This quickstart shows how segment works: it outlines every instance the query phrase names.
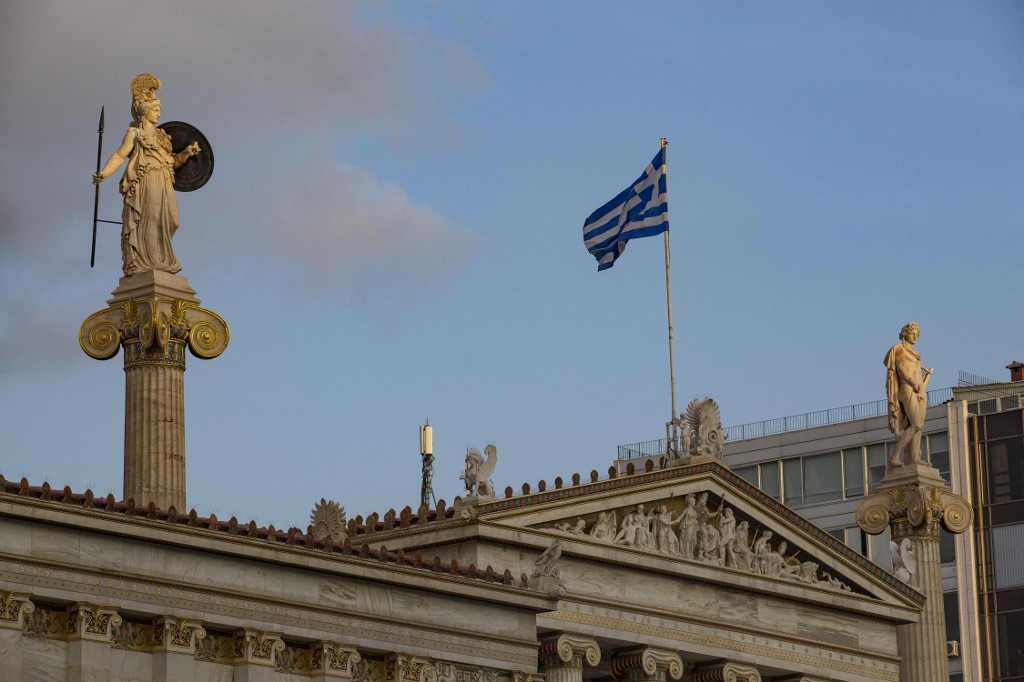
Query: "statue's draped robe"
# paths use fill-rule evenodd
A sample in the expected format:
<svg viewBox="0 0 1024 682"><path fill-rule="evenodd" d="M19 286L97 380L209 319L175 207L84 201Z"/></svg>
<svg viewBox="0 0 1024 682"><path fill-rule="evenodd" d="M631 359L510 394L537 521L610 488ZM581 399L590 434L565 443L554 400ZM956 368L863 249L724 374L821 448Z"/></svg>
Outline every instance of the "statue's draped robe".
<svg viewBox="0 0 1024 682"><path fill-rule="evenodd" d="M887 370L886 384L889 409L889 429L898 436L915 418L920 418L920 406L910 401L920 399L914 394L913 387L908 381L909 376L921 377L921 355L901 342L893 346L887 353L884 360Z"/></svg>
<svg viewBox="0 0 1024 682"><path fill-rule="evenodd" d="M179 225L178 207L173 187L174 171L174 159L169 134L157 128L135 128L134 142L119 189L124 196L122 239L123 268L126 275L152 270L177 273L181 268L172 249L172 238Z"/></svg>

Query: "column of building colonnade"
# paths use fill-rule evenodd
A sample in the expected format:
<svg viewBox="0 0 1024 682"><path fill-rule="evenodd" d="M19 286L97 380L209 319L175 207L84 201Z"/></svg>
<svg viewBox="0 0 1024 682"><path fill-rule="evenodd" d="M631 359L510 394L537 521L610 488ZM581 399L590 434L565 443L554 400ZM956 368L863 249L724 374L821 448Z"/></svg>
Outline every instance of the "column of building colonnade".
<svg viewBox="0 0 1024 682"><path fill-rule="evenodd" d="M582 682L584 662L591 667L596 666L601 660L601 648L595 640L584 636L565 633L542 640L539 650L539 669L545 676L545 682Z"/></svg>

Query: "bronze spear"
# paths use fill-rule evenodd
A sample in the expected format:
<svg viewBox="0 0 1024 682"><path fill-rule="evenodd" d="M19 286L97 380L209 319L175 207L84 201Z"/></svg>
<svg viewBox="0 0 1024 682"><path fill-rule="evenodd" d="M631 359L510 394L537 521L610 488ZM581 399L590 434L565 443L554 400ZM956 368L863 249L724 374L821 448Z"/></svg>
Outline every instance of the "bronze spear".
<svg viewBox="0 0 1024 682"><path fill-rule="evenodd" d="M96 183L95 188L94 217L92 235L92 246L90 263L90 267L94 267L98 216L98 206L100 191L100 184ZM104 129L104 113L105 107L101 107L101 115L99 120L98 135L99 137L97 155L97 167L96 172L99 173L102 169L101 165L102 161L102 140Z"/></svg>

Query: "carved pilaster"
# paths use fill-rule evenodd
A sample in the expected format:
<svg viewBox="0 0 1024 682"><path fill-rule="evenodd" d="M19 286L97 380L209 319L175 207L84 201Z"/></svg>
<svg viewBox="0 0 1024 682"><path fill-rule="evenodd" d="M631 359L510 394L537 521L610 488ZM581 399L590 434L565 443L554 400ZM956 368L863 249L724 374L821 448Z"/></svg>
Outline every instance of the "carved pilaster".
<svg viewBox="0 0 1024 682"><path fill-rule="evenodd" d="M274 667L276 655L285 649L285 643L277 632L265 632L252 629L242 629L235 632L233 654L234 652L233 664L238 665L245 664L270 667Z"/></svg>
<svg viewBox="0 0 1024 682"><path fill-rule="evenodd" d="M539 651L540 671L545 674L547 682L582 682L583 677L582 673L584 661L590 666L595 666L601 661L601 651L596 641L586 636L565 633L542 641Z"/></svg>
<svg viewBox="0 0 1024 682"><path fill-rule="evenodd" d="M433 667L428 659L421 659L414 656L408 656L401 654L395 654L385 658L384 665L384 682L436 682L438 678L437 670Z"/></svg>
<svg viewBox="0 0 1024 682"><path fill-rule="evenodd" d="M696 667L691 676L692 682L761 682L762 678L759 671L755 667L727 661L721 661L714 663Z"/></svg>
<svg viewBox="0 0 1024 682"><path fill-rule="evenodd" d="M620 682L666 682L667 677L677 681L682 677L684 670L684 665L679 655L672 651L650 648L645 648L634 651L618 653L611 659L610 668L612 676Z"/></svg>
<svg viewBox="0 0 1024 682"><path fill-rule="evenodd" d="M354 648L325 640L311 645L311 665L314 680L339 679L353 679L356 665L360 662L362 657Z"/></svg>
<svg viewBox="0 0 1024 682"><path fill-rule="evenodd" d="M118 627L123 620L114 607L92 605L87 603L73 604L69 609L68 631L68 641L84 640L107 643L112 642L112 628Z"/></svg>
<svg viewBox="0 0 1024 682"><path fill-rule="evenodd" d="M36 606L30 601L31 595L27 593L19 593L0 590L0 628L20 630L25 626L25 617L34 612Z"/></svg>
<svg viewBox="0 0 1024 682"><path fill-rule="evenodd" d="M192 655L195 650L196 642L205 638L207 633L201 625L200 621L188 620L171 616L163 616L153 621L153 652L165 651Z"/></svg>

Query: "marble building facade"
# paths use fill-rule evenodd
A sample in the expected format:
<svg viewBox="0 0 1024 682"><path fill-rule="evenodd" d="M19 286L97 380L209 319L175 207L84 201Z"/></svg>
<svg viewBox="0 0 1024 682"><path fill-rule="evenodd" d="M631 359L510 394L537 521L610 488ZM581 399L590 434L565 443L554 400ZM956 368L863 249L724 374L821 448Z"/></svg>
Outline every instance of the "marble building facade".
<svg viewBox="0 0 1024 682"><path fill-rule="evenodd" d="M126 503L82 493L3 480L0 490L0 678L15 680L309 680L350 679L369 682L489 682L615 680L637 682L736 680L866 681L899 679L896 627L919 619L923 601L919 593L715 461L581 479L487 498L353 519L332 536L293 528L286 531Z"/></svg>

